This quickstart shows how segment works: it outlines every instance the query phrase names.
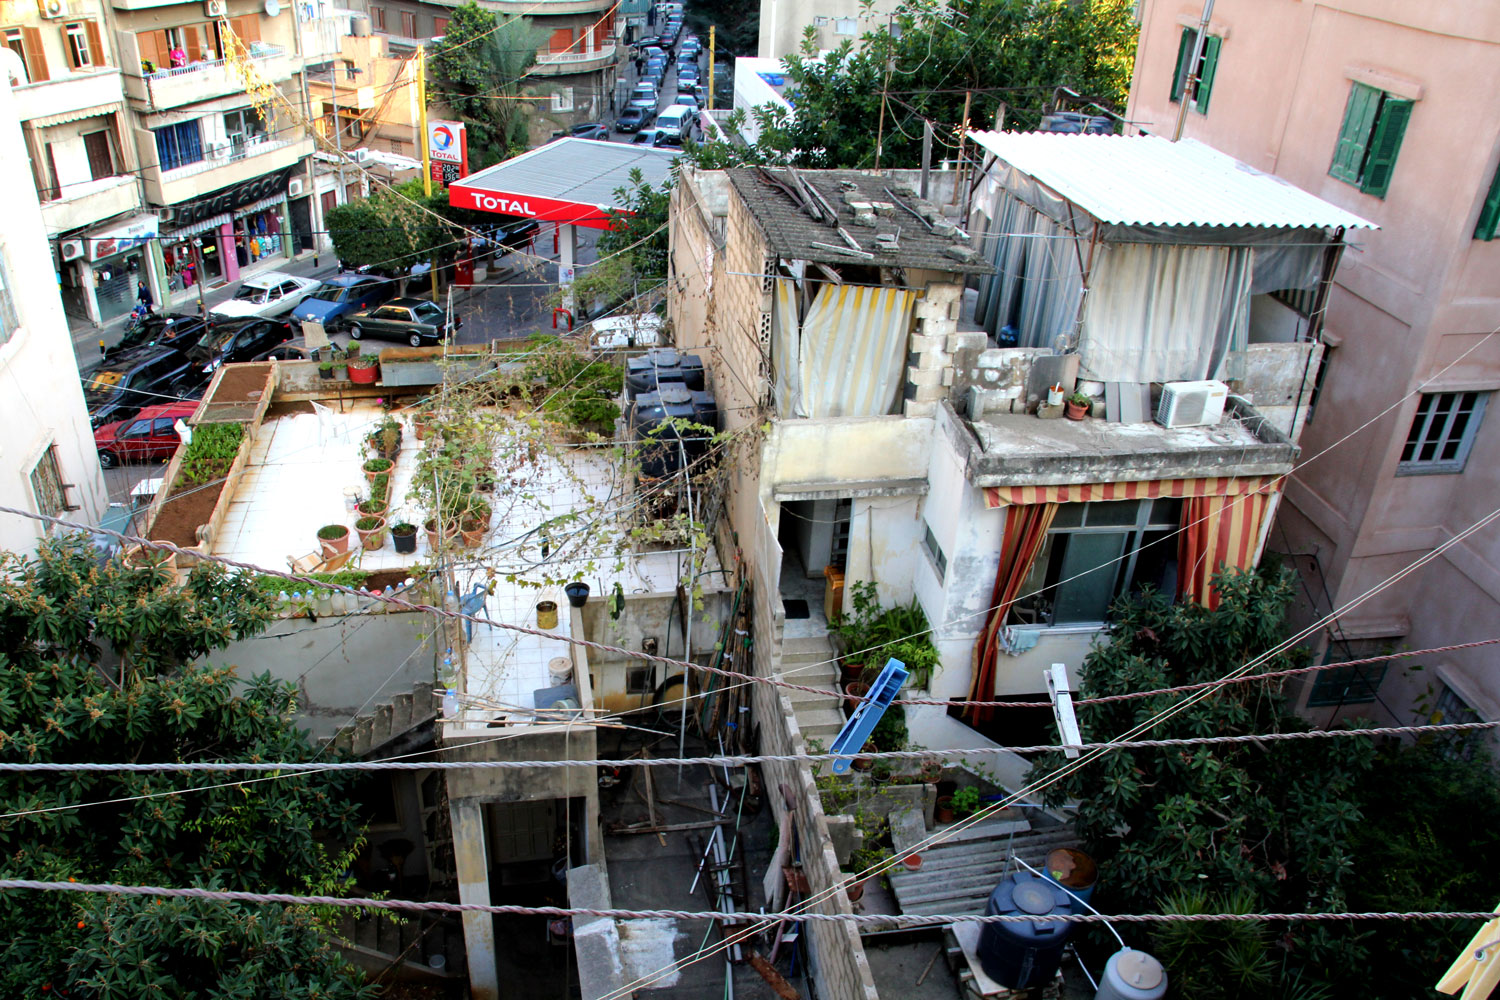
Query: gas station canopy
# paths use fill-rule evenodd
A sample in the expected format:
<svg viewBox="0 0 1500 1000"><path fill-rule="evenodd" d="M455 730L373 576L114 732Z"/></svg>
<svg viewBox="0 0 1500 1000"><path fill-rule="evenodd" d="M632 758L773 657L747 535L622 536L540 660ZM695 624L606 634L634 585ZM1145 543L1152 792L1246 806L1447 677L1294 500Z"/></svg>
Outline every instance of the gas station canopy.
<svg viewBox="0 0 1500 1000"><path fill-rule="evenodd" d="M631 170L639 169L646 184L656 188L667 178L678 151L570 137L559 139L461 179L449 186L450 205L514 216L529 217L543 222L608 229L610 211L624 211L617 203L616 188L629 187Z"/></svg>

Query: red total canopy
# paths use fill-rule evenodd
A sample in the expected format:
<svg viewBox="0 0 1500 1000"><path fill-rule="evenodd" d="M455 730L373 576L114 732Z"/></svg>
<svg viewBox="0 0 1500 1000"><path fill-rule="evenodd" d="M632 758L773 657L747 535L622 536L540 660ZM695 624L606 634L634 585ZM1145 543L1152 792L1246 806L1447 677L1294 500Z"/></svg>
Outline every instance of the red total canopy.
<svg viewBox="0 0 1500 1000"><path fill-rule="evenodd" d="M636 145L564 137L454 182L449 189L450 205L561 224L608 229L610 211L625 211L617 202L616 188L629 187L631 170L639 169L646 184L655 187L667 178L676 152Z"/></svg>

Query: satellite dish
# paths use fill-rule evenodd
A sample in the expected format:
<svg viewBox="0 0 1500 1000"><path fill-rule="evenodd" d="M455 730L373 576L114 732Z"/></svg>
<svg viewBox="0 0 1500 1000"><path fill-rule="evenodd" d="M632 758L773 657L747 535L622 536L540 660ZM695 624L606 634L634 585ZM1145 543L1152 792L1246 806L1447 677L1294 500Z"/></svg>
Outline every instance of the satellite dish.
<svg viewBox="0 0 1500 1000"><path fill-rule="evenodd" d="M281 6L279 0L265 0L263 8L266 15L273 18L278 16L281 10Z"/></svg>

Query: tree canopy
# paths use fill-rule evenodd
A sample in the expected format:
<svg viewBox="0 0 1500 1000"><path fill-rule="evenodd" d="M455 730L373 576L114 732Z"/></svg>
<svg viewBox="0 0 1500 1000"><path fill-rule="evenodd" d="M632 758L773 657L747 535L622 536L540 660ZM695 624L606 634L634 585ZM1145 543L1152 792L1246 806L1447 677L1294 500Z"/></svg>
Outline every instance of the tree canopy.
<svg viewBox="0 0 1500 1000"><path fill-rule="evenodd" d="M261 631L272 617L272 598L246 579L200 563L180 589L165 569L100 561L86 538L64 537L45 542L35 558L4 554L0 566L0 760L29 762L119 761L312 760L316 752L291 724L296 689L263 676L241 685L230 668L193 665L190 660ZM237 786L219 774L73 773L0 775L0 873L3 877L287 892L332 890L347 861L334 855L359 839L358 815L338 775L265 779ZM9 996L127 997L356 998L370 993L321 932L317 915L303 908L140 897L11 892L0 895L0 991Z"/></svg>
<svg viewBox="0 0 1500 1000"><path fill-rule="evenodd" d="M451 257L462 231L446 220L451 217L446 191L435 185L431 198L425 196L421 180L417 179L374 192L370 197L340 204L326 211L326 224L337 254L347 267L372 267L394 274L403 273L414 264L430 260L433 256Z"/></svg>
<svg viewBox="0 0 1500 1000"><path fill-rule="evenodd" d="M1348 739L1113 751L1048 789L1048 802L1077 799L1077 828L1101 866L1095 901L1105 912L1268 912L1488 908L1494 891L1468 864L1500 818L1500 787L1487 761L1457 759L1447 743L1378 747L1368 739ZM1152 928L1149 948L1169 967L1174 995L1198 1000L1351 996L1408 997L1423 994L1474 928L1443 927L1422 925L1182 924ZM1268 567L1218 578L1223 603L1215 611L1152 594L1116 605L1108 642L1096 645L1081 668L1084 698L1215 680L1276 646L1287 634L1285 618L1293 584L1291 575ZM1289 711L1281 681L1233 683L1152 728L1148 739L1306 731L1309 724ZM1079 712L1084 740L1110 740L1185 698L1182 694L1089 705ZM1295 649L1267 658L1257 673L1304 665L1306 653ZM1032 777L1044 776L1064 763L1055 757L1039 763ZM1454 819L1471 811L1475 822Z"/></svg>
<svg viewBox="0 0 1500 1000"><path fill-rule="evenodd" d="M668 224L672 178L656 188L647 183L639 169L633 169L628 176L629 183L614 191L621 210L610 212L610 226L599 237L596 243L598 262L581 271L573 289L578 302L587 309L609 308L629 297L652 288L666 279L669 255Z"/></svg>
<svg viewBox="0 0 1500 1000"><path fill-rule="evenodd" d="M453 8L443 38L432 43L429 63L431 72L430 98L447 104L468 127L468 145L471 170L478 170L525 150L528 132L527 103L521 84L545 38L528 18L502 17L471 2Z"/></svg>

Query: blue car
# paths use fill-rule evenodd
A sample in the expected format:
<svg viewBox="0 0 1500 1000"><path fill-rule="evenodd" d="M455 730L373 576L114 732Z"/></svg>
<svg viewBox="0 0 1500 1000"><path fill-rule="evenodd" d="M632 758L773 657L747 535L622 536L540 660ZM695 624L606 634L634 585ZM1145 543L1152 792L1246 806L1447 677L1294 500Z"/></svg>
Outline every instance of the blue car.
<svg viewBox="0 0 1500 1000"><path fill-rule="evenodd" d="M290 317L294 322L307 321L321 322L327 329L337 320L351 314L372 308L390 299L396 290L396 282L373 275L348 274L335 277L324 282L295 307Z"/></svg>

